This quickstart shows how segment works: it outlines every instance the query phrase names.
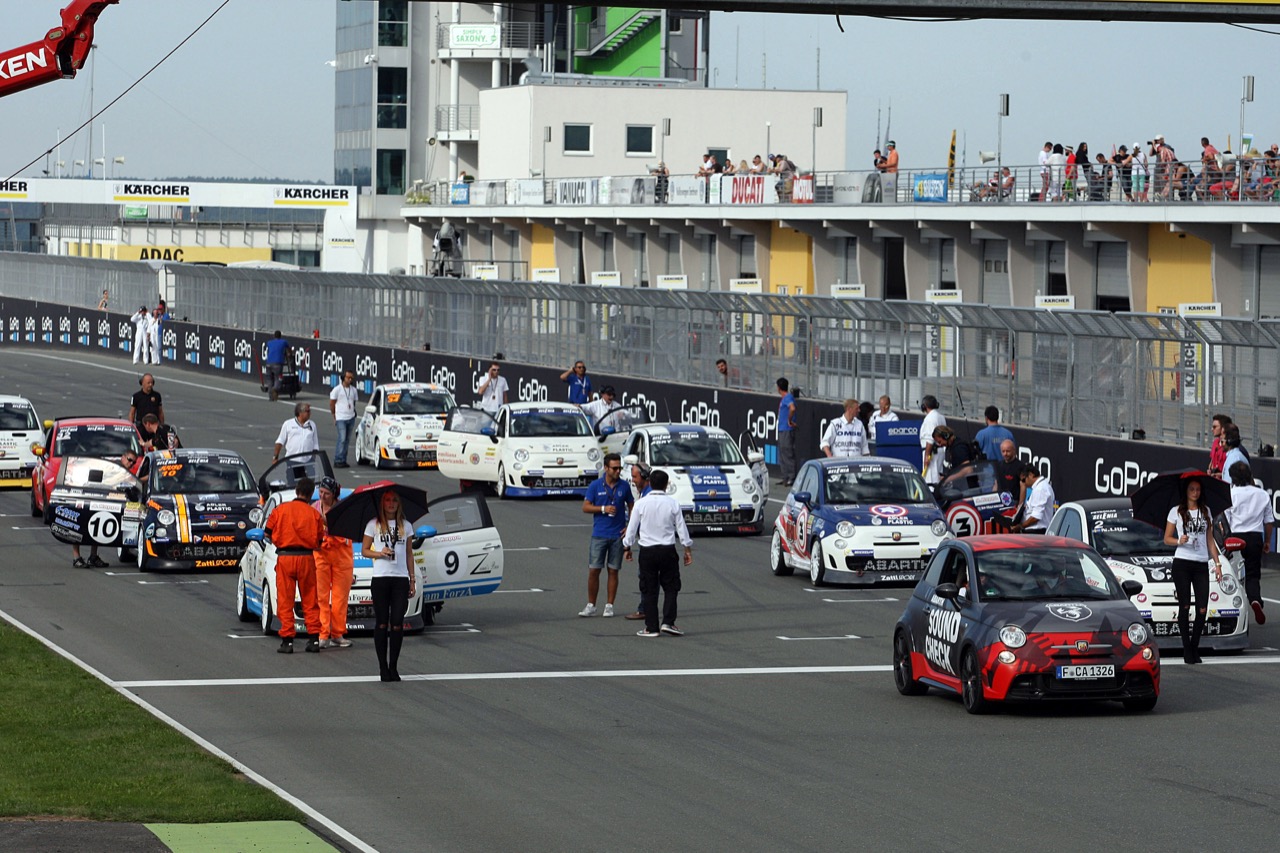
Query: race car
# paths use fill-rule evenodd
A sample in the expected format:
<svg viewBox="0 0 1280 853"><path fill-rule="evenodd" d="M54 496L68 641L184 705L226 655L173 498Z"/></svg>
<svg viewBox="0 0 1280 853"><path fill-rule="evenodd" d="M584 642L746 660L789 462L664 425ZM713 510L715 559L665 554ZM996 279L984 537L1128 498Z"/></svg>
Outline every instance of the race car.
<svg viewBox="0 0 1280 853"><path fill-rule="evenodd" d="M997 462L981 459L964 465L945 476L935 489L936 498L943 511L948 526L957 537L1000 532L1008 529L997 526L993 520L997 516L1011 517L1016 508L1019 496L1016 490L998 490L996 471Z"/></svg>
<svg viewBox="0 0 1280 853"><path fill-rule="evenodd" d="M55 486L48 499L51 510L50 532L58 541L75 545L85 544L119 549L123 560L124 550L136 546L142 511L140 483L131 471L114 460L72 456L62 459Z"/></svg>
<svg viewBox="0 0 1280 853"><path fill-rule="evenodd" d="M588 486L601 474L603 456L602 437L596 435L591 422L578 406L566 403L518 402L502 406L495 419L482 409L463 407L451 412L438 441L438 470L447 477L469 483L492 483L499 497L533 497L559 495L584 495Z"/></svg>
<svg viewBox="0 0 1280 853"><path fill-rule="evenodd" d="M1100 498L1064 503L1053 516L1047 528L1049 533L1082 541L1094 547L1118 579L1139 581L1144 589L1133 597L1133 602L1148 624L1161 648L1180 648L1182 644L1177 617L1177 605L1171 570L1175 547L1164 543L1164 530L1134 519L1130 500L1123 498ZM1201 646L1209 649L1239 651L1249 646L1250 610L1243 591L1242 540L1219 536L1219 548L1227 555L1221 582L1210 573L1208 610Z"/></svg>
<svg viewBox="0 0 1280 853"><path fill-rule="evenodd" d="M484 497L476 491L439 498L429 504L429 513L415 523L414 563L417 579L414 595L409 600L404 626L416 632L433 623L436 615L446 600L495 592L501 584L504 563L501 538L494 525ZM275 547L264 538L261 527L249 531L250 544L241 558L235 605L238 618L244 622L258 622L266 635L276 634L281 623L276 611ZM375 626L371 592L372 560L362 555L362 541L353 541L354 575L348 601L347 632L372 631ZM263 523L280 502L294 498L291 493L277 491L266 503L262 517ZM300 601L296 595L293 617L297 634L307 633ZM351 491L345 488L339 497L346 497Z"/></svg>
<svg viewBox="0 0 1280 853"><path fill-rule="evenodd" d="M776 520L770 550L770 565L775 576L791 575L796 568L807 572L814 587L824 584L867 585L878 583L916 583L929 557L951 534L928 487L912 464L885 457L817 458L804 464Z"/></svg>
<svg viewBox="0 0 1280 853"><path fill-rule="evenodd" d="M437 440L444 427L447 414L458 407L447 388L434 384L412 383L395 383L376 386L356 427L354 454L357 464L373 464L375 468L436 468Z"/></svg>
<svg viewBox="0 0 1280 853"><path fill-rule="evenodd" d="M46 430L42 443L31 445L31 451L38 459L31 473L31 515L43 518L46 524L51 523L51 510L47 498L54 488L62 458L72 456L120 460L127 451L141 456L142 448L141 438L134 424L124 419L97 417L68 417L46 422Z"/></svg>
<svg viewBox="0 0 1280 853"><path fill-rule="evenodd" d="M154 451L143 456L138 473L144 510L137 550L137 564L140 570L235 568L248 543L247 532L261 517L259 497L251 471L237 452L219 449L184 449L172 451Z"/></svg>
<svg viewBox="0 0 1280 853"><path fill-rule="evenodd" d="M922 695L931 687L959 695L967 712L977 714L994 710L995 703L1052 700L1119 700L1129 711L1149 711L1156 706L1160 684L1159 654L1152 631L1129 599L1142 590L1139 581L1118 581L1098 554L1083 542L1056 536L989 535L947 540L934 554L894 629L892 661L896 688L904 695Z"/></svg>
<svg viewBox="0 0 1280 853"><path fill-rule="evenodd" d="M41 439L40 422L32 403L24 397L0 394L0 487L21 486L31 483L32 471L37 465L37 457L32 451L32 445Z"/></svg>
<svg viewBox="0 0 1280 853"><path fill-rule="evenodd" d="M678 501L690 532L722 532L760 534L763 530L769 480L763 454L752 451L745 454L725 430L715 427L667 423L638 425L630 435L623 460L624 467L638 465L650 470L665 470L669 477L668 492Z"/></svg>

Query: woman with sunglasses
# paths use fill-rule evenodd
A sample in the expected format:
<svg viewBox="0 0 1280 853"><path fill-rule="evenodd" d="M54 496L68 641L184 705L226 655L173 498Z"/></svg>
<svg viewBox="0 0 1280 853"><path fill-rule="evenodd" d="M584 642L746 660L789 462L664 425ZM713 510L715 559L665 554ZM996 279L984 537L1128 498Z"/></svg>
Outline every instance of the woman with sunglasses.
<svg viewBox="0 0 1280 853"><path fill-rule="evenodd" d="M412 563L412 550L409 546L410 531L399 496L389 488L381 496L376 517L370 520L365 528L362 553L372 560L371 594L375 618L374 641L382 682L397 682L401 680L397 670L398 659L402 646L404 621L409 599L416 587Z"/></svg>

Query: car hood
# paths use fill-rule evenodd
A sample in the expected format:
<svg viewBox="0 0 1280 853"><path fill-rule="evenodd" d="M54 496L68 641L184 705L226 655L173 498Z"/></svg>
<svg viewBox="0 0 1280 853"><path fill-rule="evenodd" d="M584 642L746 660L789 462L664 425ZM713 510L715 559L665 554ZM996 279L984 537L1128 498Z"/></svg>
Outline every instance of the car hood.
<svg viewBox="0 0 1280 853"><path fill-rule="evenodd" d="M723 499L729 497L731 490L731 477L734 472L733 466L681 466L680 468L666 469L673 472L678 484L682 483L691 493L695 501Z"/></svg>
<svg viewBox="0 0 1280 853"><path fill-rule="evenodd" d="M1120 579L1134 579L1142 582L1159 583L1171 582L1171 569L1173 558L1172 554L1154 555L1126 555L1115 554L1103 556L1107 564Z"/></svg>
<svg viewBox="0 0 1280 853"><path fill-rule="evenodd" d="M823 508L822 515L834 522L849 521L857 525L929 525L935 520L944 519L941 511L935 504L909 504L875 503L873 504L831 504Z"/></svg>
<svg viewBox="0 0 1280 853"><path fill-rule="evenodd" d="M1129 600L1064 599L1059 600L988 602L983 605L983 619L993 625L1015 624L1027 632L1057 633L1106 632L1124 632L1131 623L1143 621L1141 615Z"/></svg>

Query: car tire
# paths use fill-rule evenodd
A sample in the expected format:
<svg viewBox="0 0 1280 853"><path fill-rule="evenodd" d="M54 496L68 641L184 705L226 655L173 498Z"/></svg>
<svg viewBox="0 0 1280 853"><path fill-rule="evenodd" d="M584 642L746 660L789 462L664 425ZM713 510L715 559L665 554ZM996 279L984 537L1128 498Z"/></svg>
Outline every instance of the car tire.
<svg viewBox="0 0 1280 853"><path fill-rule="evenodd" d="M893 666L895 685L899 693L906 696L920 696L928 692L928 686L915 681L911 659L911 644L906 631L901 629L895 634L893 650Z"/></svg>
<svg viewBox="0 0 1280 853"><path fill-rule="evenodd" d="M983 692L981 668L978 663L976 654L971 647L965 651L962 657L960 674L962 702L967 712L976 715L990 713L993 709L992 703L986 699Z"/></svg>
<svg viewBox="0 0 1280 853"><path fill-rule="evenodd" d="M375 439L372 450L372 464L375 470L383 468L378 440Z"/></svg>
<svg viewBox="0 0 1280 853"><path fill-rule="evenodd" d="M357 466L367 466L369 463L363 452L363 441L361 440L361 436L357 435L355 454L355 458Z"/></svg>
<svg viewBox="0 0 1280 853"><path fill-rule="evenodd" d="M140 572L147 572L151 571L146 552L147 543L145 539L138 543L136 550L136 564Z"/></svg>
<svg viewBox="0 0 1280 853"><path fill-rule="evenodd" d="M117 560L120 565L125 566L134 564L136 560L136 555L135 550L122 546L117 549Z"/></svg>
<svg viewBox="0 0 1280 853"><path fill-rule="evenodd" d="M770 550L770 562L772 571L775 576L789 576L793 574L794 569L786 563L782 542L781 532L775 528L771 541Z"/></svg>
<svg viewBox="0 0 1280 853"><path fill-rule="evenodd" d="M46 493L44 497L42 513L42 523L47 526L52 524L52 508L50 503L48 494Z"/></svg>
<svg viewBox="0 0 1280 853"><path fill-rule="evenodd" d="M30 508L32 517L41 517L42 512L39 506L37 505L35 497L35 489L33 485L30 495Z"/></svg>
<svg viewBox="0 0 1280 853"><path fill-rule="evenodd" d="M260 615L260 623L264 635L269 636L277 635L277 631L272 628L272 623L274 618L273 605L271 599L269 585L264 582L262 590L262 603Z"/></svg>
<svg viewBox="0 0 1280 853"><path fill-rule="evenodd" d="M812 543L810 550L811 555L810 560L810 579L812 584L815 588L822 587L825 582L825 573L824 556L820 541L816 540Z"/></svg>
<svg viewBox="0 0 1280 853"><path fill-rule="evenodd" d="M500 463L497 474L497 481L495 485L496 496L500 499L507 499L507 489L505 469L503 463Z"/></svg>
<svg viewBox="0 0 1280 853"><path fill-rule="evenodd" d="M256 616L248 609L244 575L240 574L237 584L236 608L237 616L240 622L253 622Z"/></svg>
<svg viewBox="0 0 1280 853"><path fill-rule="evenodd" d="M1154 695L1153 696L1129 699L1122 700L1123 707L1128 712L1139 713L1152 711L1155 707L1159 697Z"/></svg>

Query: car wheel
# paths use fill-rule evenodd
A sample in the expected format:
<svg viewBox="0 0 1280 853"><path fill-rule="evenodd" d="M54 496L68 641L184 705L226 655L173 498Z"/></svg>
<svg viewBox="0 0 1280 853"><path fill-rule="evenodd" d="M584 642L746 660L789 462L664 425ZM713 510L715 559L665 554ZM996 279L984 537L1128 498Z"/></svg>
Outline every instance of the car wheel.
<svg viewBox="0 0 1280 853"><path fill-rule="evenodd" d="M820 541L815 541L811 547L810 572L810 578L811 582L814 587L820 587L824 584L825 570L824 555Z"/></svg>
<svg viewBox="0 0 1280 853"><path fill-rule="evenodd" d="M42 512L36 501L35 494L35 489L33 485L30 495L30 508L32 517L41 517Z"/></svg>
<svg viewBox="0 0 1280 853"><path fill-rule="evenodd" d="M356 461L356 465L368 465L368 461L363 452L363 442L362 437L358 435L357 438L355 451Z"/></svg>
<svg viewBox="0 0 1280 853"><path fill-rule="evenodd" d="M372 450L372 464L375 469L379 469L383 467L378 440L375 439Z"/></svg>
<svg viewBox="0 0 1280 853"><path fill-rule="evenodd" d="M507 498L507 487L505 470L504 465L500 462L497 474L497 482L495 486L496 495L501 499Z"/></svg>
<svg viewBox="0 0 1280 853"><path fill-rule="evenodd" d="M136 559L135 550L125 547L121 547L117 549L117 560L120 565L125 566L133 564Z"/></svg>
<svg viewBox="0 0 1280 853"><path fill-rule="evenodd" d="M268 636L275 635L277 632L272 628L272 624L274 616L272 603L268 584L264 583L262 590L262 603L260 617L260 623L264 634Z"/></svg>
<svg viewBox="0 0 1280 853"><path fill-rule="evenodd" d="M900 694L908 696L918 696L927 693L928 687L917 682L914 678L911 660L911 647L905 630L898 630L894 640L893 665L895 684Z"/></svg>
<svg viewBox="0 0 1280 853"><path fill-rule="evenodd" d="M248 608L244 577L242 573L238 579L237 587L236 608L238 620L242 622L250 622L254 621L255 616Z"/></svg>
<svg viewBox="0 0 1280 853"><path fill-rule="evenodd" d="M150 568L146 552L147 544L147 540L143 540L138 543L136 550L136 562L138 569L142 572L149 572Z"/></svg>
<svg viewBox="0 0 1280 853"><path fill-rule="evenodd" d="M781 532L775 529L771 540L770 551L770 562L772 571L775 576L789 576L793 574L793 568L786 563L782 542Z"/></svg>
<svg viewBox="0 0 1280 853"><path fill-rule="evenodd" d="M976 654L972 649L967 649L963 656L961 666L962 702L967 712L974 715L989 713L992 709L992 703L986 699L983 692L982 677Z"/></svg>
<svg viewBox="0 0 1280 853"><path fill-rule="evenodd" d="M47 525L51 525L52 521L52 508L50 503L48 494L45 492L43 501L42 518L43 524Z"/></svg>

